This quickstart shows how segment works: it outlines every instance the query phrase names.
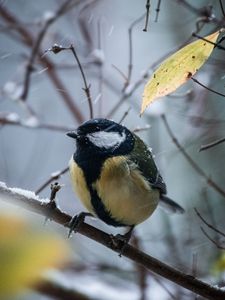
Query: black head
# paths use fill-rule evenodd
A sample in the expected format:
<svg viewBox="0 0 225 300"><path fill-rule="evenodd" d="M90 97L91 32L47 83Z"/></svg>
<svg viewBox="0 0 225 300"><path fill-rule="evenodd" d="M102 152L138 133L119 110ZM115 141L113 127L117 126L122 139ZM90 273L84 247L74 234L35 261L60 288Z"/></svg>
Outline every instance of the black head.
<svg viewBox="0 0 225 300"><path fill-rule="evenodd" d="M96 155L96 156L107 157L121 155L125 155L131 152L134 146L134 137L132 133L125 127L113 121L101 118L95 118L97 119L92 119L82 124L76 131L70 132L66 135L75 139L77 146L77 151L85 153L88 157Z"/></svg>

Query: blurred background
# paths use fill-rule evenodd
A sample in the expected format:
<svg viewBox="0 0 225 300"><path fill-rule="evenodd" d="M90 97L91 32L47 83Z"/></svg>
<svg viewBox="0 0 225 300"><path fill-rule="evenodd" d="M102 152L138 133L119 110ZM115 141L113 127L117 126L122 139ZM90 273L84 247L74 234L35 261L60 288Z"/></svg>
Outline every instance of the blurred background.
<svg viewBox="0 0 225 300"><path fill-rule="evenodd" d="M138 134L152 149L159 169L167 185L169 195L186 209L185 215L170 215L159 209L145 222L137 227L134 242L143 250L155 257L183 271L194 275L213 284L223 284L225 259L222 236L204 227L216 244L208 239L199 227L204 225L194 211L195 207L207 221L215 227L225 231L224 143L207 150L199 152L201 146L225 137L225 98L209 91L191 80L171 95L158 100L150 106L140 119L139 114L144 86L153 71L165 58L192 40L192 32L204 37L217 30L224 24L223 1L200 1L152 0L147 32L143 31L146 15L146 1L121 0L76 0L67 1L45 0L34 1L22 0L2 0L0 4L0 181L6 182L8 186L22 188L38 192L41 197L46 198L50 195L49 185L40 191L43 184L66 168L74 150L74 142L64 134L90 118L90 111L80 71L71 51L61 51L56 55L49 50L55 44L65 47L74 46L84 71L90 90L95 117L107 117L119 122L128 111L123 124ZM147 271L92 241L78 234L67 241L71 247L74 259L68 269L50 272L51 278L83 294L88 299L127 299L131 300L160 299L195 299L193 294ZM224 94L224 51L216 49L206 63L195 76L200 82L214 90ZM72 191L68 174L66 171L58 180L63 186L57 196L57 202L61 209L72 215L82 211L83 207ZM200 176L170 138L160 115L164 113L173 133L183 148L197 164L200 169L224 191L218 193L204 176ZM87 222L110 233L118 233L118 229L107 226L99 220L87 219ZM50 299L44 295L29 293L15 299ZM67 231L57 225L55 230L66 239ZM49 222L46 227L56 226ZM158 16L156 10L160 3Z"/></svg>

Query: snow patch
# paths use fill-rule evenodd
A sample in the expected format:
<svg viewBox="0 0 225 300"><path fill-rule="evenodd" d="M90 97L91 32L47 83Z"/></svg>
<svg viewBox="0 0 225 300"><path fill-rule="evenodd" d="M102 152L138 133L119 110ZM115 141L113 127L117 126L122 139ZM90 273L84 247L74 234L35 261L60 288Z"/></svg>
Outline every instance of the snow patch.
<svg viewBox="0 0 225 300"><path fill-rule="evenodd" d="M52 11L45 11L43 15L43 20L46 21L52 20L55 16L55 13Z"/></svg>
<svg viewBox="0 0 225 300"><path fill-rule="evenodd" d="M39 123L38 119L34 116L31 116L25 120L22 121L22 123L24 126L31 127L33 128L38 127Z"/></svg>
<svg viewBox="0 0 225 300"><path fill-rule="evenodd" d="M24 197L30 199L36 200L40 202L42 203L40 204L48 203L49 201L50 200L46 198L46 199L41 198L32 191L19 188L16 187L12 188L7 187L7 186L4 182L0 182L0 190L8 190L6 191L10 192L15 195Z"/></svg>
<svg viewBox="0 0 225 300"><path fill-rule="evenodd" d="M6 83L3 88L3 93L9 97L13 100L15 101L20 99L21 95L22 95L23 87L22 85L18 85L18 84L12 81L10 81Z"/></svg>
<svg viewBox="0 0 225 300"><path fill-rule="evenodd" d="M6 119L7 121L12 122L19 122L20 118L18 114L16 113L9 113L8 115L7 113Z"/></svg>
<svg viewBox="0 0 225 300"><path fill-rule="evenodd" d="M124 93L125 96L129 96L132 91L134 87L134 85L132 84L130 84L125 88Z"/></svg>
<svg viewBox="0 0 225 300"><path fill-rule="evenodd" d="M105 61L105 55L103 51L104 50L98 49L94 49L91 54L91 55L95 60L96 63L103 64Z"/></svg>

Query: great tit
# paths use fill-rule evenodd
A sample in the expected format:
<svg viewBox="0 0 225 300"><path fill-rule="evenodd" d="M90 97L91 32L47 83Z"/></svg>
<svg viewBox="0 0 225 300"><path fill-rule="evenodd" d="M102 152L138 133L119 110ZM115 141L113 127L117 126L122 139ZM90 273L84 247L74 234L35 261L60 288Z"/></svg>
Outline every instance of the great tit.
<svg viewBox="0 0 225 300"><path fill-rule="evenodd" d="M125 236L129 241L132 230L137 224L141 223L151 216L159 203L174 212L183 213L185 209L166 196L167 191L166 186L158 170L153 158L151 151L139 137L125 127L113 121L101 118L96 118L88 121L79 126L77 130L67 133L68 136L75 139L76 143L76 150L69 163L70 172L72 184L75 191L85 207L90 213L86 213L97 217L107 224L114 226L128 226L129 230Z"/></svg>

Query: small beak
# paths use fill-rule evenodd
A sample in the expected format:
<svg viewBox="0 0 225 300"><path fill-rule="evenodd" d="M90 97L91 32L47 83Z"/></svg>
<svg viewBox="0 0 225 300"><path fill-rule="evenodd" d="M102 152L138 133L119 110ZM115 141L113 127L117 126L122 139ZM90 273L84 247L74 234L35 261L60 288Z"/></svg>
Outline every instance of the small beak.
<svg viewBox="0 0 225 300"><path fill-rule="evenodd" d="M77 139L78 137L78 133L77 135L76 131L72 131L67 133L66 134L66 135L72 138Z"/></svg>

